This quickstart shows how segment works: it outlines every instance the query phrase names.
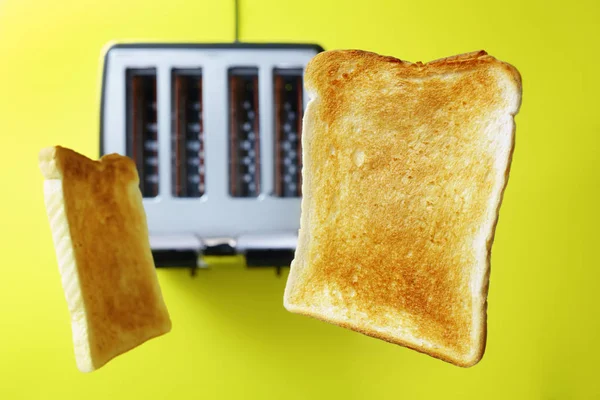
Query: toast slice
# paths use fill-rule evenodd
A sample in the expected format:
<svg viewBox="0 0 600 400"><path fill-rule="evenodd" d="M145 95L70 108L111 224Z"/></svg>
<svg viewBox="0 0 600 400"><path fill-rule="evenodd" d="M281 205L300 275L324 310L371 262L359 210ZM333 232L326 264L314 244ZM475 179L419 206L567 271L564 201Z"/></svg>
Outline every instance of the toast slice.
<svg viewBox="0 0 600 400"><path fill-rule="evenodd" d="M148 340L171 331L171 321L161 293L150 248L145 214L135 164L128 158L114 154L105 156L98 161L93 161L71 150L57 146L43 149L39 155L39 163L44 179L44 196L64 291L71 317L73 339L77 366L83 372L90 372L101 367L115 357L130 350Z"/></svg>
<svg viewBox="0 0 600 400"><path fill-rule="evenodd" d="M310 97L303 123L303 186L302 213L298 244L285 291L284 305L289 311L310 316L424 353L463 367L473 366L482 358L485 348L490 253L502 197L507 181L514 144L514 118L521 103L521 79L516 69L480 51L426 63L411 63L362 51L327 51L313 57L305 72L305 85Z"/></svg>

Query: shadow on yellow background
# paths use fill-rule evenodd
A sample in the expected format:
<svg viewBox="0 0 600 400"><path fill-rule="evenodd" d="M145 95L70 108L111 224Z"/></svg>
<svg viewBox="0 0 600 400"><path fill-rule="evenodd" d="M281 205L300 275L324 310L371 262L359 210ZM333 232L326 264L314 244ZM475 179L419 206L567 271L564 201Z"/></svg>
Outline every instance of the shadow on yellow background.
<svg viewBox="0 0 600 400"><path fill-rule="evenodd" d="M159 270L159 277L174 323L172 332L116 359L100 371L85 376L77 371L73 355L69 318L60 282L42 197L42 179L37 166L37 151L47 145L61 144L95 158L98 154L100 51L109 40L135 39L169 41L226 42L233 39L233 1L62 1L0 0L0 251L0 399L76 399L193 398L270 399L344 398L579 399L600 398L600 385L597 378L600 334L598 288L600 259L596 250L598 238L600 104L599 5L593 1L550 2L509 0L494 2L474 0L456 4L439 0L406 2L374 0L368 2L241 0L241 38L245 41L315 42L327 48L362 48L417 62L480 49L517 66L523 77L523 105L517 119L517 138L513 166L493 249L487 351L480 365L463 370L409 350L287 312L281 306L285 277L276 277L273 270L247 270L240 266L224 266L201 272L193 280L185 270Z"/></svg>

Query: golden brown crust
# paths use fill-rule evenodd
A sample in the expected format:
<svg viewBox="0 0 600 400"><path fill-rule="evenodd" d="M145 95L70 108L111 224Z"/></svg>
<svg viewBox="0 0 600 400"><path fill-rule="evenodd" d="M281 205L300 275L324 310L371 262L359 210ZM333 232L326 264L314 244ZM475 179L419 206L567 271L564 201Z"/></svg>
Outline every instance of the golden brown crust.
<svg viewBox="0 0 600 400"><path fill-rule="evenodd" d="M325 316L323 314L304 309L299 309L292 312L329 323L333 323L338 326L357 332L364 335L385 341L389 343L399 345L424 354L434 357L443 361L448 362L461 367L469 367L475 365L473 363L450 357L446 354L437 350L425 349L414 344L414 343L394 335L384 334L373 330L363 326L354 325L347 322L335 320ZM477 354L477 360L480 360L483 355L483 351L485 348L485 343L483 343L482 352ZM485 337L483 339L485 342Z"/></svg>
<svg viewBox="0 0 600 400"><path fill-rule="evenodd" d="M285 305L292 311L309 315L414 349L462 366L473 365L480 360L485 349L485 321L490 249L513 145L513 118L520 105L521 79L516 69L480 51L426 63L412 63L356 50L324 52L316 56L307 67L305 79L307 89L314 97L306 111L304 133L304 193L299 244L286 290Z"/></svg>
<svg viewBox="0 0 600 400"><path fill-rule="evenodd" d="M98 161L93 161L71 150L59 146L43 150L39 155L45 179L62 179L62 185L65 210L72 242L87 321L90 350L93 366L99 368L113 358L152 338L171 331L171 322L159 286L149 244L146 219L138 186L139 182L135 164L129 158L114 154L104 156Z"/></svg>

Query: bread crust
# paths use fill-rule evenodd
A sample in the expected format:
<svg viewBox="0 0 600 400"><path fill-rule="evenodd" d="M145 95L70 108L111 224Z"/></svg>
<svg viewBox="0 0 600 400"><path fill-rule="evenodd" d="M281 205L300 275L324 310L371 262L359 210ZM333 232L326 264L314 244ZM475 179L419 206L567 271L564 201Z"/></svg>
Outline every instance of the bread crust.
<svg viewBox="0 0 600 400"><path fill-rule="evenodd" d="M135 164L129 158L114 154L104 156L98 161L94 161L69 149L57 146L44 149L40 152L39 160L42 173L47 181L59 181L62 190L60 203L48 208L53 232L65 232L55 234L55 244L60 265L64 253L72 253L73 267L62 267L63 283L73 322L73 332L78 365L85 373L100 368L113 358L128 351L150 339L171 331L171 321L160 290L149 244L147 225ZM66 228L62 231L60 226L65 224L57 215L58 207L66 218ZM70 248L61 247L62 240L66 238ZM50 194L46 193L47 205Z"/></svg>
<svg viewBox="0 0 600 400"><path fill-rule="evenodd" d="M426 63L413 63L358 50L320 52L307 66L304 83L311 97L304 119L303 140L303 186L302 217L298 245L284 296L284 305L290 311L310 316L422 352L462 367L474 366L484 356L486 340L487 297L489 282L491 248L514 149L514 118L521 104L521 76L515 68L481 51L463 54Z"/></svg>

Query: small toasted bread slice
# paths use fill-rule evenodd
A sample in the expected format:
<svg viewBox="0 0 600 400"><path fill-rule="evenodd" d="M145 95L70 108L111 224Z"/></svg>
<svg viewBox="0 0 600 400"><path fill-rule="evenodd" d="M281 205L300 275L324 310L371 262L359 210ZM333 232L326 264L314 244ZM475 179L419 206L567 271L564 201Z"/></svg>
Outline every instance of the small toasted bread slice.
<svg viewBox="0 0 600 400"><path fill-rule="evenodd" d="M302 138L303 152L303 191L301 225L298 244L285 291L284 305L290 311L311 316L422 352L460 366L473 366L483 357L486 339L486 318L490 253L502 197L507 181L514 142L514 117L521 103L521 78L515 68L488 55L484 51L461 55L424 64L407 62L362 51L328 51L315 56L306 68L305 84L311 98L305 114Z"/></svg>
<svg viewBox="0 0 600 400"><path fill-rule="evenodd" d="M171 331L171 321L161 293L150 248L145 214L135 164L128 158L114 154L105 156L98 161L93 161L69 149L57 146L43 149L39 155L39 163L44 179L44 196L63 286L71 317L73 339L77 366L83 372L90 372L101 367L115 357L130 350L148 340Z"/></svg>

